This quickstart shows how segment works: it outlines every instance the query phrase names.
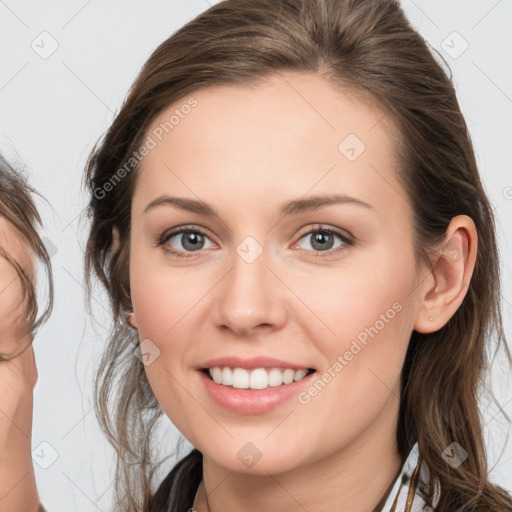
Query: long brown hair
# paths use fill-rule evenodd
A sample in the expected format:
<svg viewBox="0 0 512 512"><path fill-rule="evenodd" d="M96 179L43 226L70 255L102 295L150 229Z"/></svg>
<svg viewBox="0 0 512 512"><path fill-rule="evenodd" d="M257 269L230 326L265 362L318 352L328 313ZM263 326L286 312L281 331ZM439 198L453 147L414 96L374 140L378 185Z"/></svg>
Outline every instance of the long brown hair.
<svg viewBox="0 0 512 512"><path fill-rule="evenodd" d="M478 397L489 362L491 335L496 334L497 350L504 340L500 303L500 272L493 212L481 182L468 129L460 109L452 82L419 34L409 24L397 0L225 0L213 6L175 32L156 49L144 65L112 125L90 155L84 180L92 197L87 212L91 223L86 252L86 282L90 295L92 272L107 289L113 313L113 323L96 382L96 413L105 432L117 452L116 494L119 510L187 510L201 477L201 453L196 449L176 466L168 481L169 497L162 491L152 499L151 481L156 466L151 459L152 430L162 412L151 391L141 362L131 354L138 339L124 321L130 311L129 262L130 209L138 165L127 164L143 142L149 124L162 109L179 100L184 102L197 89L220 84L256 85L269 76L285 71L317 74L337 87L343 87L380 107L398 128L399 138L395 142L399 166L397 173L413 208L417 263L428 263L429 250L443 242L450 219L462 213L475 221L480 246L474 272L462 305L443 328L427 335L413 331L402 373L402 393L397 435L398 449L403 459L416 441L430 471L432 492L434 478L439 478L442 490L439 511L512 510L512 502L503 490L489 482ZM440 455L455 440L468 452L468 460L453 470ZM119 238L113 246L112 228L119 229Z"/></svg>
<svg viewBox="0 0 512 512"><path fill-rule="evenodd" d="M39 328L49 319L53 306L53 277L50 257L37 229L43 226L41 218L33 200L33 195L41 196L28 182L26 177L20 170L12 165L0 154L0 216L6 219L14 228L21 238L25 240L43 266L47 276L46 304L42 313L38 316L37 286L22 266L7 250L0 248L0 257L6 259L15 270L21 282L25 305L29 332L34 336ZM14 352L7 354L0 353L0 361L12 359L25 350L27 346L19 346Z"/></svg>

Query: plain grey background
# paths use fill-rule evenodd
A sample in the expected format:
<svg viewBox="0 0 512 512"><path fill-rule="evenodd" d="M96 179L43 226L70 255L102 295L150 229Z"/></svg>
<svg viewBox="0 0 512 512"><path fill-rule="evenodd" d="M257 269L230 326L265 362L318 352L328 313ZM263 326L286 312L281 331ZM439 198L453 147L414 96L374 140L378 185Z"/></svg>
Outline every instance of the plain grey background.
<svg viewBox="0 0 512 512"><path fill-rule="evenodd" d="M53 512L84 511L108 511L111 503L113 453L96 424L92 403L92 375L105 340L108 311L104 297L94 302L98 322L91 322L84 309L83 269L82 264L85 235L77 220L87 200L80 187L84 165L92 145L107 129L136 75L151 52L176 29L216 2L201 0L147 2L83 0L40 2L33 0L0 0L1 45L0 106L1 112L0 149L12 160L25 163L32 185L44 195L51 206L37 200L45 223L43 234L52 253L56 298L53 316L33 341L40 375L35 391L33 442L36 475L42 501ZM444 56L452 71L460 103L470 129L484 185L497 214L503 278L503 310L506 332L511 338L512 294L511 278L512 200L512 143L510 121L512 114L512 0L402 0L402 4L412 23L433 47ZM482 402L492 479L510 491L512 487L512 442L501 453L510 434L495 404ZM497 360L493 377L493 389L507 413L512 416L512 383L501 358ZM162 423L162 451L172 451L179 434L166 418Z"/></svg>

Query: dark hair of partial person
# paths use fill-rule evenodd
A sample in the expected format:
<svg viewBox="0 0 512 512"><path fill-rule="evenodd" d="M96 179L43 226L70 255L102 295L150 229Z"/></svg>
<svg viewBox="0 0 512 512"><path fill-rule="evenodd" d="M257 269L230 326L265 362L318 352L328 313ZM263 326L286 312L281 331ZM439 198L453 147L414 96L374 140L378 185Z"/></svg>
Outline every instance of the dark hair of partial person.
<svg viewBox="0 0 512 512"><path fill-rule="evenodd" d="M493 210L480 179L471 139L452 82L441 61L408 21L399 3L393 0L228 0L219 2L177 30L153 52L141 70L110 127L91 152L83 180L92 198L86 213L90 225L85 256L87 288L91 296L93 274L106 289L114 318L96 380L96 414L117 455L115 486L118 511L187 510L201 478L202 455L196 448L176 465L155 496L153 482L157 470L164 460L152 460L154 428L163 412L154 397L141 362L131 354L139 339L124 320L132 309L129 281L130 210L139 166L120 178L119 171L142 144L152 121L165 108L211 86L230 85L252 88L286 72L313 74L367 104L381 109L383 121L393 123L399 135L393 142L397 160L396 174L413 208L416 264L429 265L429 256L445 242L446 228L453 217L463 214L473 218L478 236L478 252L471 284L460 307L441 330L427 334L413 331L402 372L401 400L396 441L403 460L415 442L430 470L430 502L435 478L439 478L442 490L439 512L512 510L510 495L490 481L478 397L490 368L491 346L502 346L510 363L503 327L500 297L500 267ZM454 469L440 455L455 440L468 452L468 458ZM114 251L113 228L120 232Z"/></svg>

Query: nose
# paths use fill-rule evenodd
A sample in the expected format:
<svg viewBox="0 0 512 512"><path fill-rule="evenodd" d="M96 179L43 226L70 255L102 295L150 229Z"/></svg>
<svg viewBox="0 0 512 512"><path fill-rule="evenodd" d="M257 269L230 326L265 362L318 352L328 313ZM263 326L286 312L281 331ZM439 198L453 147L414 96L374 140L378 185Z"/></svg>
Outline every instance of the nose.
<svg viewBox="0 0 512 512"><path fill-rule="evenodd" d="M217 326L222 329L228 329L239 336L250 336L254 331L261 332L261 330L270 331L280 328L286 320L286 289L282 282L269 267L269 262L265 250L255 261L249 262L235 252L233 259L233 266L217 287L217 292L214 304L214 320Z"/></svg>

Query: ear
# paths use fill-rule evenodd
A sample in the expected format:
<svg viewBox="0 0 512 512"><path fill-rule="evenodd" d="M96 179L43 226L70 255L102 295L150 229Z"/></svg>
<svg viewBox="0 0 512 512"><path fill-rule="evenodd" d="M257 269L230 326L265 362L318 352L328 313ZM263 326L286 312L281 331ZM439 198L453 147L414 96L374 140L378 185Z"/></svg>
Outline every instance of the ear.
<svg viewBox="0 0 512 512"><path fill-rule="evenodd" d="M115 225L112 229L112 243L111 250L114 254L119 249L120 245L120 237L118 228Z"/></svg>
<svg viewBox="0 0 512 512"><path fill-rule="evenodd" d="M139 329L138 328L136 317L135 313L133 311L128 315L126 317L126 321L131 328L135 330Z"/></svg>
<svg viewBox="0 0 512 512"><path fill-rule="evenodd" d="M446 231L445 241L435 253L431 271L422 281L419 297L421 303L415 318L414 328L417 332L424 333L434 332L442 328L459 308L467 292L476 261L478 240L476 228L472 219L465 215L459 215L452 219Z"/></svg>
<svg viewBox="0 0 512 512"><path fill-rule="evenodd" d="M118 228L115 225L112 229L112 240L111 253L115 253L119 250L120 246L120 236ZM136 330L138 329L137 324L135 313L134 310L125 317L126 322L132 329Z"/></svg>

